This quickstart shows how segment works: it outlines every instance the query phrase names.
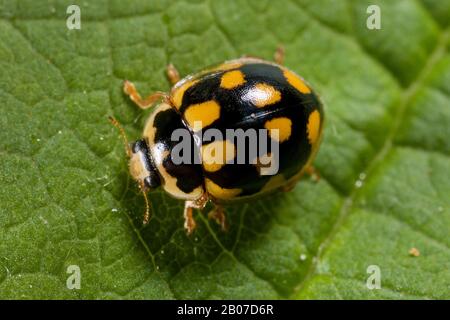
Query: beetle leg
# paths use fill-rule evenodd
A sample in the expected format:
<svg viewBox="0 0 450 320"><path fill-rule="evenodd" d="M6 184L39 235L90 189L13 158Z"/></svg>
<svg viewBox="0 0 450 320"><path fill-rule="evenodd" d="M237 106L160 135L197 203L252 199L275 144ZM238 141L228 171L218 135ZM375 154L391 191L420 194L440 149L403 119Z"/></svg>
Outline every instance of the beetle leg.
<svg viewBox="0 0 450 320"><path fill-rule="evenodd" d="M215 206L208 214L208 218L211 219L215 220L221 227L221 228L223 231L227 231L228 229L228 224L226 220L225 212L223 207L219 205L215 204L213 205Z"/></svg>
<svg viewBox="0 0 450 320"><path fill-rule="evenodd" d="M208 197L207 193L203 193L201 197L195 200L189 200L185 201L184 215L184 219L185 219L184 225L187 235L190 235L194 231L196 227L196 223L193 217L193 209L203 209L208 201Z"/></svg>
<svg viewBox="0 0 450 320"><path fill-rule="evenodd" d="M180 76L178 71L175 66L171 63L167 66L166 73L168 78L172 85L173 85L179 81L180 80Z"/></svg>
<svg viewBox="0 0 450 320"><path fill-rule="evenodd" d="M196 223L193 217L193 208L194 207L190 206L189 201L186 201L185 203L184 214L184 218L185 222L184 223L184 227L188 236L189 235L194 231L196 227Z"/></svg>
<svg viewBox="0 0 450 320"><path fill-rule="evenodd" d="M284 64L285 51L283 46L279 45L281 46L278 46L274 54L274 60L277 64L282 65Z"/></svg>
<svg viewBox="0 0 450 320"><path fill-rule="evenodd" d="M132 101L142 109L146 109L150 107L157 101L160 99L164 99L165 101L169 101L169 97L167 93L158 91L150 95L144 99L142 99L140 95L137 91L134 85L134 84L127 80L125 80L123 89L124 93L128 95Z"/></svg>

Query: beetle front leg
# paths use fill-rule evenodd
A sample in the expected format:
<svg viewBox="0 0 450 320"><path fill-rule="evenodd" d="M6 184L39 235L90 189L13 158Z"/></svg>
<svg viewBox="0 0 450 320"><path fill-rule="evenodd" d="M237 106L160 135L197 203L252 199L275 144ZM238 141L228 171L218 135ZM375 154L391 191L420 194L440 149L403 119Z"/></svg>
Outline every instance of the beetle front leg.
<svg viewBox="0 0 450 320"><path fill-rule="evenodd" d="M132 101L142 109L146 109L150 107L157 101L161 99L168 101L169 101L169 97L167 93L158 91L150 95L146 98L142 99L140 95L137 91L133 83L127 80L125 80L123 89L124 93L128 95Z"/></svg>
<svg viewBox="0 0 450 320"><path fill-rule="evenodd" d="M199 199L193 200L189 200L185 201L184 214L184 221L185 219L184 225L187 235L191 235L193 231L194 231L196 227L196 223L194 218L193 217L193 209L200 209L200 210L204 208L209 199L207 193L204 193Z"/></svg>
<svg viewBox="0 0 450 320"><path fill-rule="evenodd" d="M184 227L186 231L187 235L191 235L193 231L194 231L196 227L196 223L194 218L193 217L193 207L192 207L189 202L191 201L187 201L185 202L184 215Z"/></svg>

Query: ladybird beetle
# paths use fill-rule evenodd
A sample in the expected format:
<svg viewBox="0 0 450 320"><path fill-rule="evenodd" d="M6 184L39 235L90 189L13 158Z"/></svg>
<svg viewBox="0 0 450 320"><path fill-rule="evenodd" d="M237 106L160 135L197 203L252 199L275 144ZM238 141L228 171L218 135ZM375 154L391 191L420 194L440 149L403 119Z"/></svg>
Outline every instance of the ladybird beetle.
<svg viewBox="0 0 450 320"><path fill-rule="evenodd" d="M280 48L275 55L276 63L248 56L228 61L182 79L173 65L168 65L167 74L173 85L170 93L156 92L143 100L131 82L124 81L124 92L142 109L146 109L158 102L146 123L143 132L143 138L129 145L122 127L113 117L109 118L121 131L126 143L129 160L129 170L132 178L138 182L147 204L144 223L149 220L149 206L146 193L160 186L171 196L185 201L184 215L186 232L190 234L196 228L192 209L203 209L209 200L213 202L215 208L207 215L219 223L223 229L227 228L224 212L222 205L236 200L247 200L279 190L287 191L293 188L301 176L312 168L311 163L318 149L321 140L324 117L323 106L319 98L303 79L282 65L283 52ZM234 142L226 139L203 142L200 148L193 148L193 152L201 158L200 163L174 163L171 153L177 142L173 140L172 133L179 128L188 131L194 146L198 144L195 135L208 129L215 129L221 132L231 129L266 129L270 140L278 142L278 172L272 175L262 175L259 161L243 163L229 162L236 157ZM220 163L210 162L201 150L213 146L220 149L231 146L223 155L224 161Z"/></svg>

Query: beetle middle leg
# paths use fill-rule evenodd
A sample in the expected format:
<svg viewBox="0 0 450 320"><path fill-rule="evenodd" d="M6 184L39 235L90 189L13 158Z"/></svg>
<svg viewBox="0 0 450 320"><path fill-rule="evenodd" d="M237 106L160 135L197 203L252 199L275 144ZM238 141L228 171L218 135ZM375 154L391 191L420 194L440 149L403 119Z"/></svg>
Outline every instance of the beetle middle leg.
<svg viewBox="0 0 450 320"><path fill-rule="evenodd" d="M208 214L208 218L216 221L216 223L220 225L222 230L225 231L229 230L228 229L228 224L226 220L225 211L223 207L223 206L215 204L213 205L215 206Z"/></svg>
<svg viewBox="0 0 450 320"><path fill-rule="evenodd" d="M137 91L134 84L131 82L127 80L124 81L123 91L129 96L132 101L142 109L146 109L150 107L156 102L161 99L169 101L169 97L167 93L159 91L156 92L150 95L144 99L142 99L140 95Z"/></svg>

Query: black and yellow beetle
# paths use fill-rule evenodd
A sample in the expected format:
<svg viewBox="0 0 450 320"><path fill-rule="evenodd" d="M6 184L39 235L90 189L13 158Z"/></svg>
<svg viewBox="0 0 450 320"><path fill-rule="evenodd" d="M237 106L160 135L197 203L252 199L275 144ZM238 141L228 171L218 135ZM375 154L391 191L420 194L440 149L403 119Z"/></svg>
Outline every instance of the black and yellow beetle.
<svg viewBox="0 0 450 320"><path fill-rule="evenodd" d="M258 196L268 194L280 189L290 190L304 173L309 170L320 143L323 125L324 113L321 101L308 84L299 76L281 65L283 57L282 50L278 50L275 56L276 63L256 58L245 57L226 62L180 80L177 70L172 65L168 65L167 74L174 86L169 93L157 92L142 100L132 83L125 81L123 90L140 108L145 109L158 102L146 123L143 133L143 138L130 145L126 142L129 158L129 168L131 176L138 182L145 196L147 208L143 223L148 222L149 214L146 192L160 186L171 196L185 201L184 217L186 230L189 234L196 228L192 213L193 208L203 209L208 201L212 201L215 207L209 214L225 229L226 223L222 204L238 200L248 200ZM202 151L209 146L223 148L231 146L232 151L236 142L225 139L205 142L197 149L198 141L194 137L205 130L214 129L224 132L229 129L257 129L265 129L270 139L275 139L279 146L278 171L273 175L262 175L258 161L237 164L232 161L236 156L235 152L223 151L223 163L211 163ZM200 153L200 163L189 163L175 164L170 154L177 142L173 140L172 133L179 128L188 130L192 137L193 153ZM115 119L111 118L112 122L125 134ZM202 125L196 127L196 122Z"/></svg>

